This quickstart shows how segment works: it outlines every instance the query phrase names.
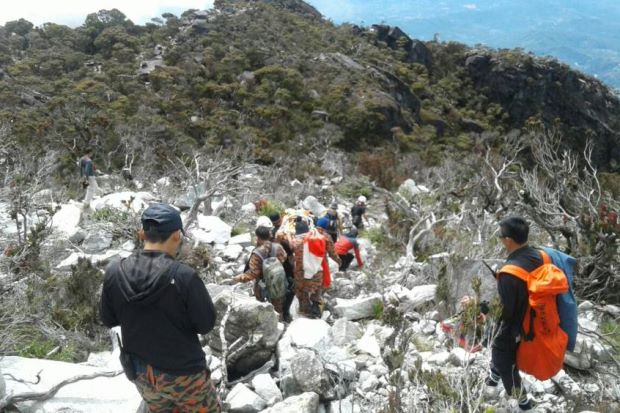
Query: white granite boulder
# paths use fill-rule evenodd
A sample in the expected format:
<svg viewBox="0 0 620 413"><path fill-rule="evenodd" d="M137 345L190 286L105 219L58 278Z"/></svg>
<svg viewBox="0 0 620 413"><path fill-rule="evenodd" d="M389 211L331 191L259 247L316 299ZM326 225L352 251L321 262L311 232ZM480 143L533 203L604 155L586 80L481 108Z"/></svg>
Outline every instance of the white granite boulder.
<svg viewBox="0 0 620 413"><path fill-rule="evenodd" d="M368 318L373 318L375 317L379 307L383 306L382 295L377 293L370 296L353 299L344 299L336 298L335 300L334 313L339 317L345 318L348 320L353 321Z"/></svg>
<svg viewBox="0 0 620 413"><path fill-rule="evenodd" d="M225 244L230 240L232 228L218 217L216 216L205 216L199 215L196 221L196 226L189 229L189 231L193 238L199 242L207 244Z"/></svg>
<svg viewBox="0 0 620 413"><path fill-rule="evenodd" d="M285 400L263 411L262 413L317 413L319 408L319 395L312 392L307 392L302 394L286 398Z"/></svg>
<svg viewBox="0 0 620 413"><path fill-rule="evenodd" d="M66 236L71 237L79 231L79 225L81 218L82 211L81 204L73 202L61 205L60 209L53 215L51 224L54 231Z"/></svg>
<svg viewBox="0 0 620 413"><path fill-rule="evenodd" d="M229 347L230 354L227 360L227 367L241 375L247 374L260 367L270 360L275 350L282 332L281 326L278 322L278 317L271 304L258 301L253 297L243 294L232 292L232 287L226 286L218 286L210 284L208 288L217 311L216 327L209 335L209 347L218 355L222 349L219 331L220 323L230 305L231 311L226 325L225 334L226 340L229 346L236 342L235 347Z"/></svg>
<svg viewBox="0 0 620 413"><path fill-rule="evenodd" d="M257 394L266 401L268 406L270 406L283 400L282 394L275 381L270 374L259 374L252 379L252 386Z"/></svg>
<svg viewBox="0 0 620 413"><path fill-rule="evenodd" d="M233 388L228 394L225 401L229 404L231 413L255 413L263 410L266 406L266 401L251 390L243 383L239 383L233 387Z"/></svg>

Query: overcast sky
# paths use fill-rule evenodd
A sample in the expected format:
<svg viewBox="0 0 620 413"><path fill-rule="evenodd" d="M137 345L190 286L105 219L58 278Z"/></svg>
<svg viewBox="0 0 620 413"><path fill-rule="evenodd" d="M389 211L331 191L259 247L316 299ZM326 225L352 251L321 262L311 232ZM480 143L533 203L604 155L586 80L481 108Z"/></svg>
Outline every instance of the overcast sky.
<svg viewBox="0 0 620 413"><path fill-rule="evenodd" d="M37 25L50 22L76 27L83 23L87 14L104 9L110 9L117 8L136 24L144 24L154 17L160 17L162 13L170 12L178 16L187 9L207 9L213 5L213 0L4 0L1 5L0 12L0 26L7 22L23 18Z"/></svg>

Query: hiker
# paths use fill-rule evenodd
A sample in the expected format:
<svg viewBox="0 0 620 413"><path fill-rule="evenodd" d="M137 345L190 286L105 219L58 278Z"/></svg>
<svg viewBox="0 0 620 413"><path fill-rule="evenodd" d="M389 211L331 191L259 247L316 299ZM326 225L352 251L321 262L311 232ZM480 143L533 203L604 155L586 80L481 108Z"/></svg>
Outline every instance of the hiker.
<svg viewBox="0 0 620 413"><path fill-rule="evenodd" d="M362 230L364 227L364 220L368 221L366 215L366 204L367 200L365 196L362 195L358 197L355 205L351 209L351 216L353 225L359 230Z"/></svg>
<svg viewBox="0 0 620 413"><path fill-rule="evenodd" d="M283 221L280 213L275 213L269 216L271 222L273 226L272 231L272 240L280 244L287 254L287 259L282 264L284 268L288 283L288 287L283 306L283 318L285 322L291 322L292 318L290 314L290 308L295 297L294 288L294 256L290 238L288 234L283 231L279 231L282 225Z"/></svg>
<svg viewBox="0 0 620 413"><path fill-rule="evenodd" d="M266 225L261 225L260 220L255 231L256 239L256 247L251 254L248 265L248 269L243 273L232 278L232 284L254 281L254 295L258 301L270 301L280 318L283 319L285 295L288 284L285 285L281 295L273 296L273 291L269 291L270 287L269 282L265 273L265 261L271 257L275 257L280 264L279 269L282 269L282 273L275 275L286 280L285 276L284 263L287 259L287 255L283 247L279 244L272 241L271 227ZM282 282L281 278L278 282ZM271 223L267 217L270 225Z"/></svg>
<svg viewBox="0 0 620 413"><path fill-rule="evenodd" d="M339 271L346 271L355 257L357 261L358 266L361 270L363 264L359 248L359 244L357 239L358 233L357 228L352 227L348 233L339 237L335 245L335 250L341 260ZM354 254L349 252L353 249Z"/></svg>
<svg viewBox="0 0 620 413"><path fill-rule="evenodd" d="M517 394L519 407L523 411L532 409L532 401L522 386L521 378L516 363L517 350L521 339L522 326L528 305L528 290L526 282L516 276L500 270L496 277L500 299L503 306L499 330L492 344L492 356L490 373L485 383L495 389L501 379L507 395ZM509 217L499 222L499 239L509 254L505 264L519 267L529 273L544 264L539 250L528 245L529 225L522 217Z"/></svg>
<svg viewBox="0 0 620 413"><path fill-rule="evenodd" d="M85 207L89 207L92 200L95 194L99 190L96 179L95 175L96 167L92 159L93 155L93 149L87 149L84 156L80 159L79 163L80 169L80 175L82 187L86 190L84 201Z"/></svg>
<svg viewBox="0 0 620 413"><path fill-rule="evenodd" d="M328 226L324 230L331 238L334 243L337 241L338 237L343 231L342 219L340 217L338 213L338 204L334 201L327 210L323 216L328 219Z"/></svg>
<svg viewBox="0 0 620 413"><path fill-rule="evenodd" d="M295 261L295 293L299 303L299 314L309 318L321 318L323 302L322 297L323 288L329 285L329 268L327 261L327 254L340 265L340 259L336 253L334 248L334 244L331 238L325 230L329 225L329 218L323 217L317 221L317 228L311 231L306 223L301 220L296 221L296 235L293 246ZM314 258L318 259L320 263L317 271L311 271L314 273L306 274L305 268L310 257L303 256L307 252L312 256L310 243L323 249L322 255Z"/></svg>
<svg viewBox="0 0 620 413"><path fill-rule="evenodd" d="M183 411L221 412L220 403L205 360L205 355L197 334L207 334L213 329L216 318L216 311L204 284L192 268L175 260L175 256L182 245L183 227L179 212L170 205L162 204L153 204L144 211L141 218L142 226L139 235L144 242L144 249L127 258L112 262L106 269L101 300L101 319L107 327L121 326L122 338L121 360L127 376L134 383L151 413Z"/></svg>

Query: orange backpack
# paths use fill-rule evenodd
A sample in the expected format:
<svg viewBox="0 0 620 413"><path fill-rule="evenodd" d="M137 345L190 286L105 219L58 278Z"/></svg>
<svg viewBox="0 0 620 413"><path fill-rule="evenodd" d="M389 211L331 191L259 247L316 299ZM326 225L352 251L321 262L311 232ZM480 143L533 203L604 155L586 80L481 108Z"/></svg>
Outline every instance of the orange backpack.
<svg viewBox="0 0 620 413"><path fill-rule="evenodd" d="M507 273L513 275L526 282L529 296L527 309L522 326L521 338L516 357L517 369L532 375L540 380L546 380L554 376L561 370L568 341L568 336L560 327L560 318L557 307L556 299L558 295L568 291L568 281L563 271L551 263L549 256L542 249L540 253L544 264L529 273L522 268L514 265L504 265L498 273Z"/></svg>

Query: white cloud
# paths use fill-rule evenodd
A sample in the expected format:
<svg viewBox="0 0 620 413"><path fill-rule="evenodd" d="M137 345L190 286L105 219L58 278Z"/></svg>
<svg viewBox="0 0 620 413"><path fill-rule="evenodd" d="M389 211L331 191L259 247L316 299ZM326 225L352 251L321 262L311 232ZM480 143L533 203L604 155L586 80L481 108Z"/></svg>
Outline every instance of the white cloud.
<svg viewBox="0 0 620 413"><path fill-rule="evenodd" d="M464 7L465 8L469 10L477 10L478 6L475 4L465 4Z"/></svg>
<svg viewBox="0 0 620 413"><path fill-rule="evenodd" d="M142 24L154 17L160 17L162 13L171 12L177 15L188 9L206 9L212 7L214 0L86 0L16 0L3 2L0 17L0 24L23 18L37 25L49 22L64 24L75 27L80 25L84 22L86 15L104 9L111 9L116 8L122 12L135 23Z"/></svg>

